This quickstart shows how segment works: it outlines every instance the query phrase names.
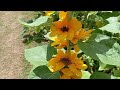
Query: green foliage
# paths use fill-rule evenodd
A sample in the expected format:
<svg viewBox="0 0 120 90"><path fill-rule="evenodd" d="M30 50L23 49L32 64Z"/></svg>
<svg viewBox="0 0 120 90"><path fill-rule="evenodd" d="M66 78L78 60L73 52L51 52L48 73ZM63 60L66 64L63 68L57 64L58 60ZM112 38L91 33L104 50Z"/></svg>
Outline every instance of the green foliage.
<svg viewBox="0 0 120 90"><path fill-rule="evenodd" d="M102 62L106 64L114 65L118 65L119 67L120 63L120 47L118 43L116 41L105 35L94 33L89 39L88 41L84 42L79 41L78 44L78 45L85 54L96 60L100 60Z"/></svg>
<svg viewBox="0 0 120 90"><path fill-rule="evenodd" d="M111 79L111 75L103 72L94 72L90 77L90 79Z"/></svg>
<svg viewBox="0 0 120 90"><path fill-rule="evenodd" d="M107 19L109 22L109 24L105 25L106 26L99 28L104 31L105 31L105 30L112 33L120 33L120 27L119 16L117 17L111 17Z"/></svg>
<svg viewBox="0 0 120 90"><path fill-rule="evenodd" d="M87 71L82 71L82 78L80 79L90 79L91 74Z"/></svg>
<svg viewBox="0 0 120 90"><path fill-rule="evenodd" d="M27 49L25 49L25 56L26 60L27 60L33 65L37 66L42 65L46 65L47 64L47 60L49 60L52 56L52 55L56 54L56 49L55 49L51 46L48 44L49 45L44 45L40 44L42 45L33 48Z"/></svg>
<svg viewBox="0 0 120 90"><path fill-rule="evenodd" d="M43 65L44 66L39 66L32 71L41 79L59 79L60 77L60 76L59 72L55 72L53 73L49 70L47 66Z"/></svg>
<svg viewBox="0 0 120 90"><path fill-rule="evenodd" d="M54 47L49 44L48 43L47 50L47 60L50 60L54 54L55 55L57 52L57 51Z"/></svg>
<svg viewBox="0 0 120 90"><path fill-rule="evenodd" d="M25 49L25 56L26 60L27 60L33 65L37 66L42 65L46 65L47 63L47 57L46 59L47 53L47 45L40 45L42 46L33 47L35 48Z"/></svg>
<svg viewBox="0 0 120 90"><path fill-rule="evenodd" d="M41 79L32 71L38 66L33 66L33 67L30 72L28 76L28 79Z"/></svg>
<svg viewBox="0 0 120 90"><path fill-rule="evenodd" d="M113 75L117 77L120 77L120 70L113 70Z"/></svg>
<svg viewBox="0 0 120 90"><path fill-rule="evenodd" d="M119 15L120 15L120 11L98 11L98 15L100 16L104 19L106 19L110 17L115 17Z"/></svg>
<svg viewBox="0 0 120 90"><path fill-rule="evenodd" d="M48 25L51 24L52 20L53 19L49 16L42 16L42 14L37 15L39 16L32 18L34 19L29 20L26 22L22 21L24 20L19 20L19 21L24 27L21 33L21 35L23 38L24 39L23 42L24 43L27 45L33 42L34 41L38 43L45 42L49 41L44 37L45 33L46 35L48 31L50 26Z"/></svg>
<svg viewBox="0 0 120 90"><path fill-rule="evenodd" d="M20 23L28 27L33 27L42 25L46 23L49 17L50 16L42 16L38 18L33 22L31 23L27 23L21 20L19 20Z"/></svg>

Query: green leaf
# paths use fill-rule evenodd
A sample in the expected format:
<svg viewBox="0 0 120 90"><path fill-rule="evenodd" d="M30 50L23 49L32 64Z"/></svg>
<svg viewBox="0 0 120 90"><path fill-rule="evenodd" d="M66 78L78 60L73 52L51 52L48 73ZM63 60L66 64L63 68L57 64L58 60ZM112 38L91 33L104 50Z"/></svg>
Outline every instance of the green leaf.
<svg viewBox="0 0 120 90"><path fill-rule="evenodd" d="M54 73L49 70L47 66L43 65L44 66L39 66L32 71L41 79L59 79L60 75L59 72L54 72Z"/></svg>
<svg viewBox="0 0 120 90"><path fill-rule="evenodd" d="M96 15L100 15L100 16L104 18L102 19L106 19L110 17L115 17L119 15L120 15L120 12L118 11L98 11L100 12Z"/></svg>
<svg viewBox="0 0 120 90"><path fill-rule="evenodd" d="M44 45L40 44L42 45L33 48L27 49L25 49L25 56L26 60L27 60L33 65L37 66L42 65L46 65L47 64L47 60L51 59L53 55L57 53L56 49L48 44Z"/></svg>
<svg viewBox="0 0 120 90"><path fill-rule="evenodd" d="M48 43L47 50L47 60L50 60L54 54L55 55L57 53L57 49L56 49L52 46L49 44Z"/></svg>
<svg viewBox="0 0 120 90"><path fill-rule="evenodd" d="M107 19L106 20L110 23L118 22L119 20L119 18L117 17L110 17Z"/></svg>
<svg viewBox="0 0 120 90"><path fill-rule="evenodd" d="M115 77L120 77L120 70L113 70L113 73Z"/></svg>
<svg viewBox="0 0 120 90"><path fill-rule="evenodd" d="M117 17L111 17L106 20L109 21L109 24L106 25L98 29L102 29L101 30L110 32L115 33L120 33L120 27L119 16Z"/></svg>
<svg viewBox="0 0 120 90"><path fill-rule="evenodd" d="M26 60L27 60L33 65L37 66L42 65L46 65L47 63L47 57L46 59L47 53L47 45L41 45L33 48L27 49L25 49L25 56Z"/></svg>
<svg viewBox="0 0 120 90"><path fill-rule="evenodd" d="M101 62L99 62L100 65L99 70L109 70L115 67L114 65L105 64Z"/></svg>
<svg viewBox="0 0 120 90"><path fill-rule="evenodd" d="M109 37L101 34L93 33L95 34L92 34L88 41L84 42L78 41L78 43L77 43L81 50L87 55L94 59L99 60L99 59L96 54L97 53L104 53L105 52L110 48L105 45L106 43L107 40L108 42ZM101 41L103 42L100 42Z"/></svg>
<svg viewBox="0 0 120 90"><path fill-rule="evenodd" d="M31 70L28 76L28 79L40 79L33 71L36 67L35 65Z"/></svg>
<svg viewBox="0 0 120 90"><path fill-rule="evenodd" d="M120 79L120 77L116 77L112 75L111 74L111 79Z"/></svg>
<svg viewBox="0 0 120 90"><path fill-rule="evenodd" d="M89 79L91 74L87 71L80 70L82 71L82 75L81 79Z"/></svg>
<svg viewBox="0 0 120 90"><path fill-rule="evenodd" d="M101 62L99 62L100 67L99 68L98 70L105 70L105 68L107 64L105 64Z"/></svg>
<svg viewBox="0 0 120 90"><path fill-rule="evenodd" d="M115 23L111 23L104 26L100 28L101 30L110 32L115 33L120 33L120 23L118 22L113 22Z"/></svg>
<svg viewBox="0 0 120 90"><path fill-rule="evenodd" d="M94 72L90 77L90 79L111 79L111 75L103 72Z"/></svg>
<svg viewBox="0 0 120 90"><path fill-rule="evenodd" d="M103 63L113 65L118 65L119 67L120 63L120 46L116 41L105 35L94 33L95 34L92 34L88 41L84 42L78 41L78 45L83 52L87 55L96 60L99 60Z"/></svg>
<svg viewBox="0 0 120 90"><path fill-rule="evenodd" d="M102 62L106 64L115 65L119 66L120 64L120 45L118 43L114 43L112 47L106 52L102 54L97 54L97 55L101 61Z"/></svg>
<svg viewBox="0 0 120 90"><path fill-rule="evenodd" d="M42 16L38 18L32 23L27 23L21 20L19 20L19 24L20 23L26 26L31 27L39 26L47 22L47 21L49 17L50 16Z"/></svg>

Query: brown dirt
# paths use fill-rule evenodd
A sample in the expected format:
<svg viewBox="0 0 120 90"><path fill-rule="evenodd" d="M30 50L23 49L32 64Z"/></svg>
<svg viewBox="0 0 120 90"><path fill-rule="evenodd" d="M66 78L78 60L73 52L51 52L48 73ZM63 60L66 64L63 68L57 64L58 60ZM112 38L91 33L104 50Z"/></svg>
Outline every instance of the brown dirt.
<svg viewBox="0 0 120 90"><path fill-rule="evenodd" d="M23 27L19 24L18 20L21 18L30 18L33 14L35 12L31 11L0 11L0 79L22 79L27 78L25 74L26 69L24 57L24 47L25 47L23 43L22 42L22 38L20 37L20 33Z"/></svg>

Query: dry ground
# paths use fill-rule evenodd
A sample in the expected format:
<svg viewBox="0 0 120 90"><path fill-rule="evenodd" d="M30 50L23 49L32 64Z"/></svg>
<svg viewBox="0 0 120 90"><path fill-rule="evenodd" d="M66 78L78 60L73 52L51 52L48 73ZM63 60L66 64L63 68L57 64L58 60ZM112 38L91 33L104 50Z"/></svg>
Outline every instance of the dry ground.
<svg viewBox="0 0 120 90"><path fill-rule="evenodd" d="M28 19L35 13L32 11L0 11L0 79L23 79L27 78L26 74L26 70L28 66L27 65L25 60L24 59L24 47L25 47L23 43L22 42L22 38L20 37L20 33L23 27L19 24L18 20L21 18L28 18Z"/></svg>

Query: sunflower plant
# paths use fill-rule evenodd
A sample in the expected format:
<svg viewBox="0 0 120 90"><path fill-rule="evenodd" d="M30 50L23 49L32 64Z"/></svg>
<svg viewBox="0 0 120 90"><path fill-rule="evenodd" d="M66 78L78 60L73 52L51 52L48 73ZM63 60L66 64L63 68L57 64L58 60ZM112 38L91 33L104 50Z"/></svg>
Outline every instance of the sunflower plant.
<svg viewBox="0 0 120 90"><path fill-rule="evenodd" d="M118 11L42 11L43 14L41 16L31 23L27 23L22 21L20 21L21 24L29 28L33 28L34 29L30 31L36 31L36 27L38 31L40 34L42 30L46 30L46 34L45 35L44 33L42 38L47 39L47 43L43 42L45 41L39 43L39 45L33 48L25 49L25 57L33 66L28 77L30 79L119 79L120 77L120 33L119 29L120 25L120 12ZM39 31L38 29L39 26Z"/></svg>

